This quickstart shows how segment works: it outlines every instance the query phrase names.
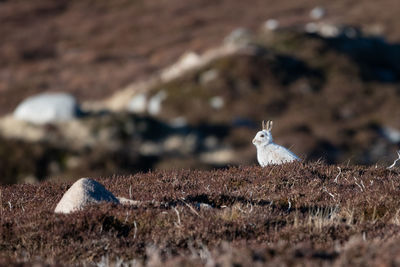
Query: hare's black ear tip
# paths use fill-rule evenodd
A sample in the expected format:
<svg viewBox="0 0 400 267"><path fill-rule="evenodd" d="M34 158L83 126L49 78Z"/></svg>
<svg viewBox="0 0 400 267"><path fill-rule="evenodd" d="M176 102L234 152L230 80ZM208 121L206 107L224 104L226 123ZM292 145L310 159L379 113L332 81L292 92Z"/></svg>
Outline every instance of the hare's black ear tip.
<svg viewBox="0 0 400 267"><path fill-rule="evenodd" d="M269 120L268 120L265 126L266 126L266 130L269 131L271 131L273 123L273 121Z"/></svg>

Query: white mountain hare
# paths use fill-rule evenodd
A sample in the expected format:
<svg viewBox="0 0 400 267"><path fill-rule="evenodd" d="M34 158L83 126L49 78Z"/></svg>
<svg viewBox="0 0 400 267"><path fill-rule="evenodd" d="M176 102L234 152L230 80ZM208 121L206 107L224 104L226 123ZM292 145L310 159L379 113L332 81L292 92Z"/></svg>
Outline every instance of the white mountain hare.
<svg viewBox="0 0 400 267"><path fill-rule="evenodd" d="M262 130L258 132L252 142L256 146L257 150L257 157L259 164L263 167L274 164L281 164L298 160L301 160L296 155L287 149L281 146L274 143L273 142L271 131L273 125L273 121L268 121L266 124L264 120L262 123Z"/></svg>

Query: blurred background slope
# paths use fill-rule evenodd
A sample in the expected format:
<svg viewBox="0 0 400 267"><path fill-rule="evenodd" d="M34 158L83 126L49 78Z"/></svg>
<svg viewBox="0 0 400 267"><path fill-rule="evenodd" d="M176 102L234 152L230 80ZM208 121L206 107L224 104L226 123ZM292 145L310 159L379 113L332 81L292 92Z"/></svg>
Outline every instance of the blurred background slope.
<svg viewBox="0 0 400 267"><path fill-rule="evenodd" d="M304 159L315 160L322 159L330 163L361 164L390 164L400 143L400 45L400 19L397 14L397 1L264 1L155 1L118 1L0 1L0 113L3 117L0 122L0 183L31 182L48 178L73 178L91 175L106 175L149 170L155 168L211 168L232 165L255 164L255 149L250 142L263 118L276 120L274 132L276 142L287 146ZM25 98L44 92L65 92L77 98L80 112L69 121L39 124L15 118L12 113Z"/></svg>

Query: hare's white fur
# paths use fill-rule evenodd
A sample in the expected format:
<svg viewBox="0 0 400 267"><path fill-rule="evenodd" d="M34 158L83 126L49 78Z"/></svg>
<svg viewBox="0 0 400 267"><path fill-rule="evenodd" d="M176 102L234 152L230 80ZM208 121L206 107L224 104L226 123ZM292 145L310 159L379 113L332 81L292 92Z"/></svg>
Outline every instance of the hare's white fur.
<svg viewBox="0 0 400 267"><path fill-rule="evenodd" d="M298 160L300 160L296 155L289 150L281 146L274 143L271 132L272 126L272 121L268 121L266 125L263 120L263 130L259 131L254 138L252 142L256 146L257 150L257 157L259 164L263 167L268 165L277 164L281 164Z"/></svg>

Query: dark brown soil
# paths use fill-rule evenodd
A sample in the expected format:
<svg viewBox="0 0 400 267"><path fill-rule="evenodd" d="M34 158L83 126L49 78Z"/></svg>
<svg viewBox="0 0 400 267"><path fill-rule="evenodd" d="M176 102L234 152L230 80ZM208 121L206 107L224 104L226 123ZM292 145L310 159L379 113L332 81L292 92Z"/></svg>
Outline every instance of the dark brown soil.
<svg viewBox="0 0 400 267"><path fill-rule="evenodd" d="M103 204L69 215L53 214L55 206L71 183L44 182L36 185L24 184L0 187L0 264L34 263L55 265L86 264L135 260L157 265L184 266L194 265L200 266L211 262L238 266L261 265L350 265L389 266L398 264L400 255L399 198L400 181L398 169L390 170L371 167L348 167L313 163L307 164L296 163L279 166L233 168L215 171L161 171L122 177L95 178L115 195L143 201L140 207L119 206ZM200 203L211 205L210 209L199 209Z"/></svg>
<svg viewBox="0 0 400 267"><path fill-rule="evenodd" d="M127 84L144 77L175 61L182 53L188 50L201 51L219 44L225 35L237 27L245 27L256 29L266 19L277 18L283 26L293 26L309 21L309 11L318 4L327 8L327 20L340 23L371 27L381 27L384 35L392 42L400 41L400 20L397 15L397 0L369 1L319 1L307 0L278 2L271 0L233 1L226 0L164 1L155 0L137 1L118 0L110 2L106 1L44 1L40 0L28 1L4 1L0 2L0 35L2 39L0 46L0 114L11 112L16 105L27 96L43 91L65 91L70 92L82 100L106 97Z"/></svg>

